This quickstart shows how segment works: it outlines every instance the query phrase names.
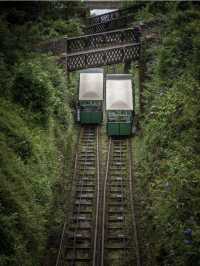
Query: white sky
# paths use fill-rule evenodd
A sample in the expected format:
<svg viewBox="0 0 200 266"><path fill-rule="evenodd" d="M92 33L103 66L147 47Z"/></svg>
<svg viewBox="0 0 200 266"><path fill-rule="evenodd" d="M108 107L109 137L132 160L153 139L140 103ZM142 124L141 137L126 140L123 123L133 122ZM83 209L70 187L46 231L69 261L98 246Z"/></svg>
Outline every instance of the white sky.
<svg viewBox="0 0 200 266"><path fill-rule="evenodd" d="M94 9L90 11L90 14L93 15L99 15L113 11L115 10L113 9Z"/></svg>

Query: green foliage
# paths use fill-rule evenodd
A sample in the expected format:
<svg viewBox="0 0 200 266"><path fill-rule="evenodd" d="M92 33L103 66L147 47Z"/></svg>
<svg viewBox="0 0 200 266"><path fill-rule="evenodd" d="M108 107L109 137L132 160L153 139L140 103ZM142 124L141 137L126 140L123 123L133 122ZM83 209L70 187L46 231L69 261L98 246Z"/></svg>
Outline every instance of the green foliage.
<svg viewBox="0 0 200 266"><path fill-rule="evenodd" d="M199 65L200 56L199 51L199 30L200 14L193 4L166 3L165 5L151 3L145 11L151 13L145 17L161 16L164 18L163 23L167 22L161 29L162 41L149 45L145 55L147 60L147 79L145 85L145 94L146 110L145 117L142 122L144 130L142 136L137 137L137 168L138 191L141 195L141 209L145 228L144 233L146 240L150 243L154 257L155 265L164 266L168 265L185 266L193 266L200 265L199 244L200 246L199 235L200 228L199 217L200 211L199 196L200 190L198 185L200 174L200 161L199 157L200 147L200 111L199 104L200 100Z"/></svg>
<svg viewBox="0 0 200 266"><path fill-rule="evenodd" d="M58 178L62 173L60 164L65 163L59 160L59 156L69 156L72 150L72 146L74 142L71 110L68 104L72 93L66 91L67 85L63 71L56 66L52 59L45 56L34 56L30 59L26 59L16 65L14 69L14 75L12 83L9 87L9 93L12 97L5 100L1 98L0 118L1 146L1 178L2 183L1 190L1 211L0 215L1 223L1 231L0 233L4 248L2 251L2 265L18 265L23 256L25 265L37 265L44 251L45 243L47 236L48 217L54 196L52 189ZM69 171L69 165L66 165L66 171ZM32 262L31 257L35 258Z"/></svg>
<svg viewBox="0 0 200 266"><path fill-rule="evenodd" d="M152 222L156 229L156 249L162 251L158 256L160 263L165 261L170 265L197 265L197 260L199 263L198 250L199 241L196 237L200 228L198 221L200 207L198 198L199 190L197 186L200 174L199 161L199 150L200 152L199 137L200 133L199 128L199 114L200 88L198 83L192 78L188 76L182 78L164 95L155 100L157 106L153 108L155 114L147 116L143 142L145 153L143 156L142 167L150 181L148 185L149 191L149 197L153 203L149 211L154 218ZM185 244L184 233L185 228L192 228L194 239L191 247ZM189 250L193 254L194 264L187 264L187 258ZM169 257L164 256L169 253Z"/></svg>
<svg viewBox="0 0 200 266"><path fill-rule="evenodd" d="M67 189L69 185L70 167L71 156L76 137L76 133L74 129L72 111L71 107L74 101L75 76L71 77L70 87L67 81L65 74L62 68L58 66L54 57L40 54L33 52L33 45L39 41L55 36L80 33L79 20L73 18L65 21L66 17L57 13L60 8L60 2L51 16L50 3L41 3L40 12L29 9L25 2L17 7L13 4L1 3L0 34L1 41L0 46L0 69L1 73L0 82L0 173L1 180L0 193L0 266L16 266L20 265L33 266L40 265L45 253L49 234L57 235L62 225L67 199ZM35 9L38 3L32 5Z"/></svg>
<svg viewBox="0 0 200 266"><path fill-rule="evenodd" d="M22 110L10 103L1 99L1 133L0 138L1 152L0 156L1 172L1 188L0 192L1 198L1 209L0 216L2 249L3 261L7 256L5 264L1 261L1 265L20 265L19 264L32 265L29 256L34 256L33 249L39 256L43 247L45 238L44 226L46 222L45 212L48 206L48 202L51 193L50 184L55 173L56 167L52 160L56 151L52 144L46 151L42 150L47 144L52 142L50 136L47 138L47 133L38 130L34 132L29 129L21 116ZM40 245L38 242L40 239Z"/></svg>
<svg viewBox="0 0 200 266"><path fill-rule="evenodd" d="M26 61L16 66L16 71L13 88L12 87L13 93L13 101L20 104L29 111L40 115L38 119L42 124L46 124L50 114L53 104L53 93L54 89L50 81L47 73L43 71L39 65L29 61L27 63Z"/></svg>

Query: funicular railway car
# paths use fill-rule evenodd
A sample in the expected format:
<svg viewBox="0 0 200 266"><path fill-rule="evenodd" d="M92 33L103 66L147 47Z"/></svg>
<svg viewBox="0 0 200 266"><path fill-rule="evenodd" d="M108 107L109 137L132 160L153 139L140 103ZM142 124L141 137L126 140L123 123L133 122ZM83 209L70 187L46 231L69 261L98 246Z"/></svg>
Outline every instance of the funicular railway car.
<svg viewBox="0 0 200 266"><path fill-rule="evenodd" d="M93 68L95 69L90 69L84 70L80 72L79 85L79 99L77 109L77 121L81 123L82 124L99 124L102 122L103 118L103 102L104 76L103 69L99 68Z"/></svg>
<svg viewBox="0 0 200 266"><path fill-rule="evenodd" d="M127 136L131 135L132 131L133 119L134 112L133 111L133 99L132 84L131 75L123 74L113 74L111 75L107 75L106 80L106 104L107 126L107 134L110 136Z"/></svg>

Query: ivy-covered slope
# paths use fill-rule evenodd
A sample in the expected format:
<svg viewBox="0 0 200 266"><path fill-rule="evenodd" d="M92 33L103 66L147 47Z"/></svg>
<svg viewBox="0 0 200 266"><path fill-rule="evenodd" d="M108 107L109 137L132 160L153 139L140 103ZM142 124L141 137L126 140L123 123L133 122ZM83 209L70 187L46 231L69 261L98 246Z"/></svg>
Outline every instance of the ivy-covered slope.
<svg viewBox="0 0 200 266"><path fill-rule="evenodd" d="M199 155L200 149L200 71L199 65L200 57L200 13L199 4L194 2L147 2L146 7L137 14L139 20L145 21L160 18L162 22L152 30L157 31L158 40L146 44L145 56L147 65L144 93L145 111L142 123L143 130L141 135L135 138L136 179L137 180L138 214L141 224L141 236L146 244L140 248L144 256L146 250L150 247L152 260L148 265L196 266L200 264L200 224L199 220L200 214L200 203L199 199L200 191L200 159Z"/></svg>
<svg viewBox="0 0 200 266"><path fill-rule="evenodd" d="M2 2L0 14L0 126L0 266L15 265L33 266L40 265L46 246L49 232L53 235L58 235L63 222L63 210L66 200L67 179L70 172L70 163L73 146L75 142L76 134L73 125L72 104L74 92L74 87L67 83L64 70L56 64L56 60L50 55L43 55L33 52L33 45L39 41L66 34L77 34L81 32L79 25L79 19L76 18L82 10L77 3L72 7L70 2L63 3L27 2L17 3Z"/></svg>

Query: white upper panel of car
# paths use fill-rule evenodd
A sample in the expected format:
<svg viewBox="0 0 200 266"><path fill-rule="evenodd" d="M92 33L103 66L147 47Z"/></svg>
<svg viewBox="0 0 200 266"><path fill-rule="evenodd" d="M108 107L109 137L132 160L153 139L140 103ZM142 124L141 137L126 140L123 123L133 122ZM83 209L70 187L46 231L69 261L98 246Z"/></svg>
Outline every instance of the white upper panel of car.
<svg viewBox="0 0 200 266"><path fill-rule="evenodd" d="M118 75L119 74L114 74L112 75L107 75L106 82L106 110L133 110L133 102L132 87L132 83L131 76L129 75L124 74Z"/></svg>
<svg viewBox="0 0 200 266"><path fill-rule="evenodd" d="M91 72L87 71L84 71L80 73L79 90L79 100L103 100L103 86L104 82L103 77L103 73L102 69L98 70L98 68L95 73L95 70L91 70Z"/></svg>

